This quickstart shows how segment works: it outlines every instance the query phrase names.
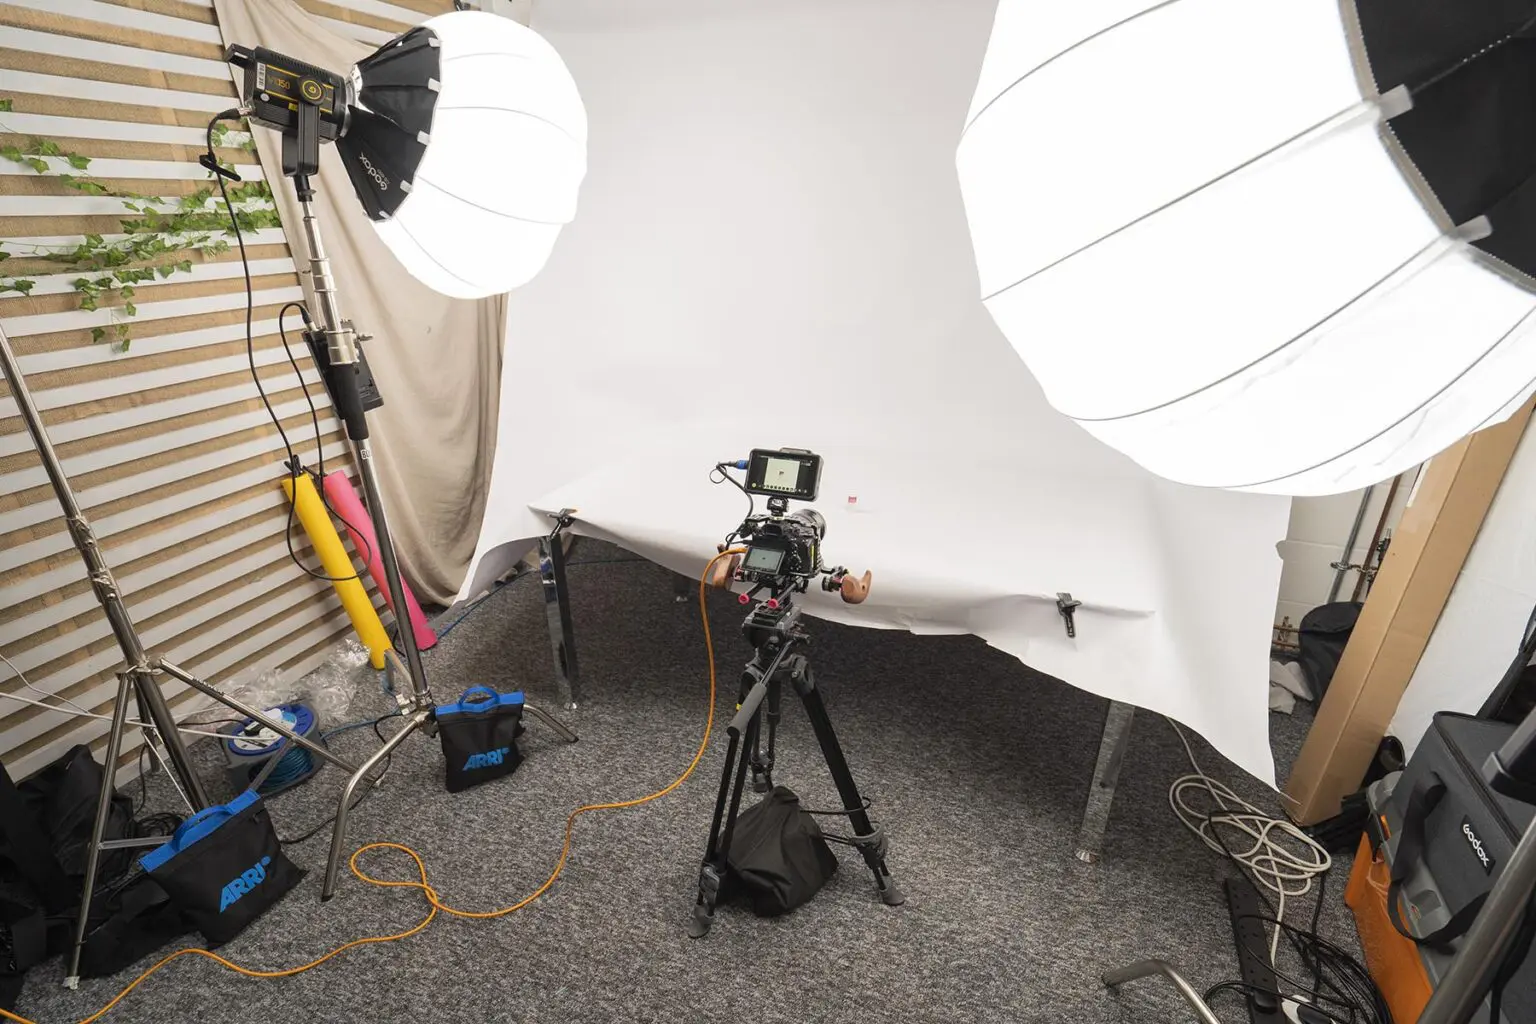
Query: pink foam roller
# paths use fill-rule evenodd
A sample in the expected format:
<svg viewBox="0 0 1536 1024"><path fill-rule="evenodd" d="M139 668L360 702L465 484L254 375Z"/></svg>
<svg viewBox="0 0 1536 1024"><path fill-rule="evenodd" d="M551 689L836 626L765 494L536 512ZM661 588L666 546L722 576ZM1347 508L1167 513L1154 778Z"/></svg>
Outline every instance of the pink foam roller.
<svg viewBox="0 0 1536 1024"><path fill-rule="evenodd" d="M328 503L343 521L352 545L359 555L365 557L368 571L379 587L398 623L400 617L388 589L379 555L379 549L370 518L362 502L343 471L334 471L324 476L323 487ZM437 638L406 581L401 580L409 618L418 648L425 651L437 644Z"/></svg>

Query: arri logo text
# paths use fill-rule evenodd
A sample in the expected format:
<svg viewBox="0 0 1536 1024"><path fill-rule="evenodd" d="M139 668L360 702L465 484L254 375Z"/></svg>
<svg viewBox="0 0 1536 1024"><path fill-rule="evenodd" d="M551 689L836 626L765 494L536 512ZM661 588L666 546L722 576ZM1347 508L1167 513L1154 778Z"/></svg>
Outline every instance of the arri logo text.
<svg viewBox="0 0 1536 1024"><path fill-rule="evenodd" d="M264 856L260 861L224 886L221 897L220 914L226 910L243 896L252 891L266 880L268 867L271 862L271 856Z"/></svg>
<svg viewBox="0 0 1536 1024"><path fill-rule="evenodd" d="M466 771L493 766L499 766L503 764L506 756L509 752L510 747L504 747L482 753L477 753L470 756L465 763L463 770Z"/></svg>

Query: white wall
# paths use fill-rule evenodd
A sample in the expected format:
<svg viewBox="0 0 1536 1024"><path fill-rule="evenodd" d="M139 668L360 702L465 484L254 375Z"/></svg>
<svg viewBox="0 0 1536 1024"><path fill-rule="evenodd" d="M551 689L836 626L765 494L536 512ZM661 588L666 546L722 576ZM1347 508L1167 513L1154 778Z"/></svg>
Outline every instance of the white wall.
<svg viewBox="0 0 1536 1024"><path fill-rule="evenodd" d="M1363 490L1339 495L1297 498L1293 500L1287 538L1278 546L1284 563L1275 617L1277 625L1288 617L1294 627L1306 612L1327 601L1335 573L1329 564L1339 560L1363 494ZM1362 564L1390 487L1390 479L1375 486L1350 562ZM1417 471L1412 469L1405 472L1387 522L1387 531L1391 531L1400 517ZM1338 600L1349 600L1359 573L1348 573L1341 586Z"/></svg>
<svg viewBox="0 0 1536 1024"><path fill-rule="evenodd" d="M827 558L873 570L879 585L855 611L816 590L805 599L810 613L923 632L972 633L1039 669L1096 692L1181 718L1258 777L1273 778L1267 735L1268 648L1289 499L1185 487L1156 479L1056 412L983 308L953 159L995 8L994 0L647 0L561 0L537 4L533 24L562 54L580 87L590 120L589 170L578 209L544 272L510 299L505 392L522 388L530 366L555 357L566 370L544 401L504 402L480 554L493 570L497 550L516 558L549 521L531 510L579 508L578 526L692 575L746 508L740 494L706 480L708 466L761 444L803 445L827 456L821 507L829 522ZM1062 590L1085 602L1069 640L1055 604ZM485 584L475 571L464 597Z"/></svg>
<svg viewBox="0 0 1536 1024"><path fill-rule="evenodd" d="M1517 650L1527 618L1536 604L1536 431L1526 431L1393 720L1391 730L1411 751L1425 731L1435 711L1475 712L1491 692Z"/></svg>

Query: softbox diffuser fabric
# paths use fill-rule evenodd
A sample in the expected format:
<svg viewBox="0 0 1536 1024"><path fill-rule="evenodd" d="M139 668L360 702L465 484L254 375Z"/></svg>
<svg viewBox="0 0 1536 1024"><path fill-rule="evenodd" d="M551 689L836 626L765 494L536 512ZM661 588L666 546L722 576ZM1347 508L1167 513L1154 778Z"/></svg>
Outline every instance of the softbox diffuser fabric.
<svg viewBox="0 0 1536 1024"><path fill-rule="evenodd" d="M1267 721L1268 653L1289 499L1176 486L1139 468L1054 411L981 304L952 157L995 6L989 1L797 0L768 7L743 0L569 0L539 7L534 26L562 53L588 104L591 152L581 208L541 276L511 296L499 446L475 566L460 598L481 593L551 525L544 511L578 507L578 531L611 539L692 578L748 509L740 491L707 481L713 464L760 447L808 447L826 458L819 509L828 519L825 559L875 574L871 598L856 609L816 590L804 599L813 615L922 633L976 634L1035 668L1097 693L1168 713L1198 730L1254 776L1273 780ZM746 658L731 622L716 628L720 665ZM1068 640L1054 601L1059 590L1078 598L1077 639ZM705 685L702 649L696 674L679 674L679 694ZM968 699L960 684L933 694L939 704ZM604 680L584 681L598 700Z"/></svg>
<svg viewBox="0 0 1536 1024"><path fill-rule="evenodd" d="M1531 4L1513 0L1160 0L1000 0L990 43L955 152L986 307L1058 409L1153 472L1185 483L1294 495L1344 493L1397 474L1520 409L1536 384L1536 184L1536 117Z"/></svg>

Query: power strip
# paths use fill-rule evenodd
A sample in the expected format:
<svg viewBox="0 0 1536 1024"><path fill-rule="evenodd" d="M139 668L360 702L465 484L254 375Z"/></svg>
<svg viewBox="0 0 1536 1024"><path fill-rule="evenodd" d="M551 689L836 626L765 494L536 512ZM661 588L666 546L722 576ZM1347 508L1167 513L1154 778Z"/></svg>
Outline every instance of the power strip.
<svg viewBox="0 0 1536 1024"><path fill-rule="evenodd" d="M1251 1024L1291 1024L1299 1019L1284 1009L1278 988L1278 980L1270 964L1261 954L1269 948L1269 938L1259 917L1267 916L1256 891L1246 879L1228 878L1223 884L1231 917L1241 979L1248 987L1246 998Z"/></svg>

